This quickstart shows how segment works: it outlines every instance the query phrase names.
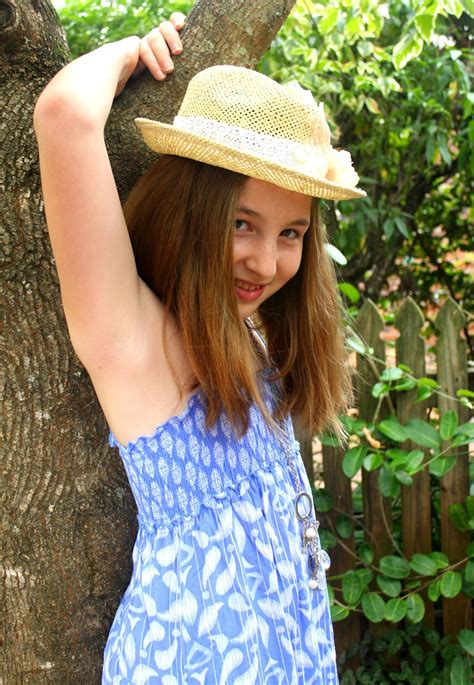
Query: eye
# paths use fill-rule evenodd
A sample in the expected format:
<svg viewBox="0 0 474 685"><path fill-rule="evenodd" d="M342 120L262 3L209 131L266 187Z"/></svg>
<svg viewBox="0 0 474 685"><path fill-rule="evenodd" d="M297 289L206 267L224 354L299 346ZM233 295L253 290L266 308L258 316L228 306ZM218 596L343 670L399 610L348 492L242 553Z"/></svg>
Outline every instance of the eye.
<svg viewBox="0 0 474 685"><path fill-rule="evenodd" d="M241 219L236 219L235 222L235 227L236 231L238 231L247 230L249 227L246 221L245 221Z"/></svg>
<svg viewBox="0 0 474 685"><path fill-rule="evenodd" d="M283 237L292 239L296 239L300 238L301 234L297 230L289 228L284 230L279 234Z"/></svg>

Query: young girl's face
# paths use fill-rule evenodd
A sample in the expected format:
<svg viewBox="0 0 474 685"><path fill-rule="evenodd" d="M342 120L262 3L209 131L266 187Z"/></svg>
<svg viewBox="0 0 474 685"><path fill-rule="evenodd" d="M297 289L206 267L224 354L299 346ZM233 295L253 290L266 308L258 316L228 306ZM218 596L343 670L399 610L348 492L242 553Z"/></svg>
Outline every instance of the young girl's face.
<svg viewBox="0 0 474 685"><path fill-rule="evenodd" d="M280 188L270 183L250 178L245 183L239 198L236 215L234 243L234 266L233 270L235 290L238 300L238 309L242 318L246 318L256 311L260 304L284 286L297 272L301 262L304 235L309 226L311 209L311 197L295 192Z"/></svg>

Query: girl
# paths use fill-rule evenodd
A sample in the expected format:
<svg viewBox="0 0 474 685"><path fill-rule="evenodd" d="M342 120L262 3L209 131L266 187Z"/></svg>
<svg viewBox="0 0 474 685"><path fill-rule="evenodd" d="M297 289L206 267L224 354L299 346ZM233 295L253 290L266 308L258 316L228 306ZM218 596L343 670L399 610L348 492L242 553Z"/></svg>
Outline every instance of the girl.
<svg viewBox="0 0 474 685"><path fill-rule="evenodd" d="M179 33L185 18L177 13L142 40L134 37L104 46L64 67L40 96L35 112L47 222L60 280L62 298L72 344L89 373L111 429L110 443L120 450L138 506L139 530L134 550L134 571L113 623L105 650L103 683L335 684L337 675L325 577L328 557L320 548L307 476L292 432L290 410L311 432L327 425L340 432L337 415L350 398L334 277L324 246L318 198L337 199L362 196L348 153L333 150L322 108L301 88L281 86L254 71L226 66L209 68L192 79L174 125L136 120L147 144L162 155L136 186L122 211L104 144L103 131L113 100L133 73L145 65L159 81L173 69L171 55L182 51Z"/></svg>

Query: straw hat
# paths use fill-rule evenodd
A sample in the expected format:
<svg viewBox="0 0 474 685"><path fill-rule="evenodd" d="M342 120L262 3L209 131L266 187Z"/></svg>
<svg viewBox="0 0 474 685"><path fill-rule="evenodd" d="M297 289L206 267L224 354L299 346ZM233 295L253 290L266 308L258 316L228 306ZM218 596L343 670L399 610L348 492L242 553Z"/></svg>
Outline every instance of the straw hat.
<svg viewBox="0 0 474 685"><path fill-rule="evenodd" d="M330 143L330 132L324 113L322 104L317 105L311 94L296 83L281 85L260 73L240 67L221 65L205 69L191 79L178 114L171 125L141 118L135 120L147 145L156 152L186 157L267 181L284 188L316 197L335 200L364 197L366 193L356 187L359 179L353 168L349 152L335 150Z"/></svg>

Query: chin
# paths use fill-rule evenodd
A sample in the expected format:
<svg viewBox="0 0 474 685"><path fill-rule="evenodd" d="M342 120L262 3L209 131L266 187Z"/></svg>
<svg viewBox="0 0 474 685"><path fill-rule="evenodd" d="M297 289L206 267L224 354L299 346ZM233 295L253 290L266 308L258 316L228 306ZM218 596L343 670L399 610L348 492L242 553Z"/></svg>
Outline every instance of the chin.
<svg viewBox="0 0 474 685"><path fill-rule="evenodd" d="M258 307L251 307L247 305L241 306L239 305L238 309L240 318L243 321L255 314L258 309Z"/></svg>

